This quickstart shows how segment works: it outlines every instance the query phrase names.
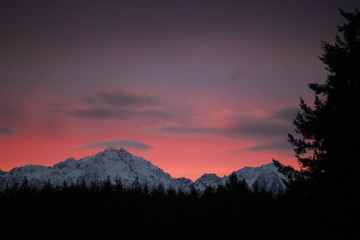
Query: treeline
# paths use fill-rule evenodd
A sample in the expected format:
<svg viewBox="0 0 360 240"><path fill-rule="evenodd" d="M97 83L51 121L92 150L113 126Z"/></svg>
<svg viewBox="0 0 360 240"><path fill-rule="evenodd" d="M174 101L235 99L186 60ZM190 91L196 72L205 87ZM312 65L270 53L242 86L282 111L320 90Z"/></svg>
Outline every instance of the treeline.
<svg viewBox="0 0 360 240"><path fill-rule="evenodd" d="M226 184L217 188L208 188L202 194L194 190L187 192L176 191L172 189L165 190L161 185L155 189L150 189L145 186L135 185L131 188L124 188L120 180L113 183L109 180L88 185L84 184L52 186L50 182L46 184L40 189L29 186L27 181L9 188L0 193L1 231L4 235L16 237L34 237L39 236L51 238L63 237L61 238L89 237L96 239L114 238L123 239L142 239L152 237L159 239L219 238L252 239L262 239L272 237L281 238L285 236L295 238L309 233L303 231L305 227L322 236L340 234L334 226L340 221L332 216L334 212L314 203L313 199L309 200L290 194L275 197L270 193L258 190L250 191L245 181L238 180L235 175L231 175Z"/></svg>
<svg viewBox="0 0 360 240"><path fill-rule="evenodd" d="M255 235L259 234L258 228L263 219L258 215L271 210L271 205L274 199L271 194L259 191L251 192L244 181L239 181L234 174L225 185L216 189L208 188L201 194L195 190L188 192L175 191L174 189L165 189L160 185L155 189L150 189L146 186L135 185L130 188L125 188L119 179L114 184L109 180L102 182L94 182L90 185L82 184L64 184L60 186L52 186L50 182L39 188L31 187L26 179L22 184L10 186L0 193L1 231L12 236L26 234L33 236L84 236L102 238L117 236L127 239L140 239L151 236L163 239L177 239L208 236L235 236L251 232ZM238 232L240 222L244 230Z"/></svg>

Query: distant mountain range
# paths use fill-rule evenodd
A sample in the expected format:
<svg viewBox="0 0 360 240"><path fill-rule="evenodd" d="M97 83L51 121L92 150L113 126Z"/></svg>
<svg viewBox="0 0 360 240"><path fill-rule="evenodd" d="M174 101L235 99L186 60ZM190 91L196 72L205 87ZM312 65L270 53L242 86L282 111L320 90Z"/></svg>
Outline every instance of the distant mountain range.
<svg viewBox="0 0 360 240"><path fill-rule="evenodd" d="M195 189L201 192L205 190L208 186L216 187L225 184L229 176L220 177L215 174L205 174L195 181L185 178L175 178L150 162L140 157L135 156L124 149L108 148L98 153L78 160L70 158L51 167L36 165L28 165L14 168L8 172L0 171L0 190L4 190L8 186L21 183L26 178L31 186L42 186L48 182L56 186L61 186L65 183L72 184L82 183L91 184L92 182L103 181L108 179L114 183L119 178L125 187L131 187L135 185L145 186L146 184L151 189L155 188L161 185L166 189L172 188L176 190L181 190L187 192ZM282 180L287 178L281 173L280 173L273 163L270 163L259 167L246 167L234 172L239 179L244 179L251 190L255 187L276 194L283 192L286 188Z"/></svg>

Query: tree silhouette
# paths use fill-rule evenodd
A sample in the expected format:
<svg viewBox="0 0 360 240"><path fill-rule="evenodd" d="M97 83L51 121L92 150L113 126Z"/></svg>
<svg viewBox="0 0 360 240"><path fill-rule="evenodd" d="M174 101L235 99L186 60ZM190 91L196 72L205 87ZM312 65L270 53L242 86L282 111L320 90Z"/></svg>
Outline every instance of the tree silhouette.
<svg viewBox="0 0 360 240"><path fill-rule="evenodd" d="M328 190L332 192L343 193L344 189L354 191L354 187L359 190L360 177L357 173L360 166L357 147L359 146L360 124L360 14L357 10L353 13L347 13L340 9L340 13L345 19L345 23L338 27L338 33L335 38L335 44L323 43L324 54L320 58L329 73L325 84L312 83L308 85L315 93L314 106L307 105L304 100L300 98L300 111L294 120L297 136L289 134L289 142L292 144L301 167L301 174L319 191Z"/></svg>
<svg viewBox="0 0 360 240"><path fill-rule="evenodd" d="M235 172L233 172L228 178L225 184L225 189L226 189L228 194L231 196L239 197L240 196L242 197L248 195L248 194L250 191L248 186L245 180L243 179L241 179L239 180Z"/></svg>

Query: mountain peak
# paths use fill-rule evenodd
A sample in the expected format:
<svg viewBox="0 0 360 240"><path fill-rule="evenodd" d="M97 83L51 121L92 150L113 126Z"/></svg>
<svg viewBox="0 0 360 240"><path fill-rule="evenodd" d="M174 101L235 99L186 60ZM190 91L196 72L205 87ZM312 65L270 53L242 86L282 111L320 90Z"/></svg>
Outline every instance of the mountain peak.
<svg viewBox="0 0 360 240"><path fill-rule="evenodd" d="M72 158L68 158L68 159L62 162L60 162L58 163L53 165L53 167L58 168L63 168L76 166L76 165L78 161L76 159Z"/></svg>
<svg viewBox="0 0 360 240"><path fill-rule="evenodd" d="M109 147L105 148L102 152L117 152L124 153L128 153L130 154L126 149L121 147L118 149L114 147Z"/></svg>
<svg viewBox="0 0 360 240"><path fill-rule="evenodd" d="M120 147L119 151L122 152L130 153L124 148Z"/></svg>
<svg viewBox="0 0 360 240"><path fill-rule="evenodd" d="M109 152L120 151L118 150L114 147L108 147L104 149L103 152Z"/></svg>
<svg viewBox="0 0 360 240"><path fill-rule="evenodd" d="M39 186L48 181L55 185L60 185L66 182L71 184L81 181L88 183L96 181L103 181L109 177L112 182L119 178L126 187L131 187L136 183L143 184L151 188L155 188L161 185L166 189L171 188L184 191L189 191L194 188L201 192L210 186L215 188L225 183L229 176L220 177L215 174L205 174L194 182L189 179L183 178L175 178L150 162L140 157L133 155L123 148L108 147L102 151L92 156L88 156L78 160L70 158L51 167L28 165L21 167L15 168L9 172L4 172L0 171L0 191L6 186L10 184L19 183L26 177L33 186ZM283 176L272 163L256 167L246 167L235 172L239 179L245 179L251 189L255 185L267 191L278 193L284 191L285 187L282 181Z"/></svg>

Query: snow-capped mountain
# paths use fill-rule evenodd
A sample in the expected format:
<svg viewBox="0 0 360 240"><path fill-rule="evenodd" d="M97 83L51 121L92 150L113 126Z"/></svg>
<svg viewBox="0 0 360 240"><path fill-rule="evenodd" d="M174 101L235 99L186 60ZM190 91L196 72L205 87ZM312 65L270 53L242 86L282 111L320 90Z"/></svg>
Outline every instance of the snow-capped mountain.
<svg viewBox="0 0 360 240"><path fill-rule="evenodd" d="M264 190L271 193L275 194L275 195L285 191L286 187L282 180L287 178L281 173L280 173L276 167L273 163L269 163L258 167L246 167L239 170L234 173L239 180L245 180L250 189L253 190L256 188L259 190ZM197 190L202 191L209 187L216 187L220 185L225 185L226 181L228 180L229 176L220 177L215 174L205 174L194 182L194 186Z"/></svg>
<svg viewBox="0 0 360 240"><path fill-rule="evenodd" d="M226 183L228 176L220 177L214 174L205 174L200 178L194 182L186 178L172 178L171 175L144 159L131 154L124 149L108 148L97 154L77 160L72 157L51 167L36 165L29 165L15 168L8 172L0 171L0 190L15 183L19 184L26 178L31 186L41 186L48 182L56 186L61 186L65 182L68 184L84 183L91 184L92 182L103 181L108 179L113 182L120 178L125 187L130 187L136 184L142 186L146 185L151 189L155 188L161 185L166 189L172 188L186 192L193 188L201 192L205 190L208 186L215 187ZM276 194L285 190L285 187L281 180L284 177L272 163L258 167L247 167L234 172L239 179L245 179L251 189L257 187Z"/></svg>
<svg viewBox="0 0 360 240"><path fill-rule="evenodd" d="M204 191L207 187L211 187L216 188L216 187L225 183L224 179L220 177L215 174L204 174L198 179L194 182L194 188L200 191Z"/></svg>
<svg viewBox="0 0 360 240"><path fill-rule="evenodd" d="M285 191L286 187L282 180L287 178L283 174L279 172L277 168L273 163L269 163L258 167L246 167L239 170L235 172L238 179L244 179L247 183L250 189L258 188L260 190L264 190L268 192L272 192L274 194L278 194ZM228 177L224 177L222 181L227 181Z"/></svg>
<svg viewBox="0 0 360 240"><path fill-rule="evenodd" d="M143 185L147 184L149 188L154 188L161 184L164 188L168 188L172 187L178 189L181 184L178 180L172 177L161 169L150 162L140 157L135 156L123 149L118 150L113 148L108 148L103 151L95 155L86 157L76 161L74 158L70 158L51 167L47 167L38 165L27 165L22 167L18 167L11 170L0 175L0 189L15 183L21 183L25 177L32 186L41 185L49 181L54 185L62 185L65 181L68 184L83 182L87 184L98 181L103 181L109 179L114 182L120 178L124 186L129 187L135 184Z"/></svg>

